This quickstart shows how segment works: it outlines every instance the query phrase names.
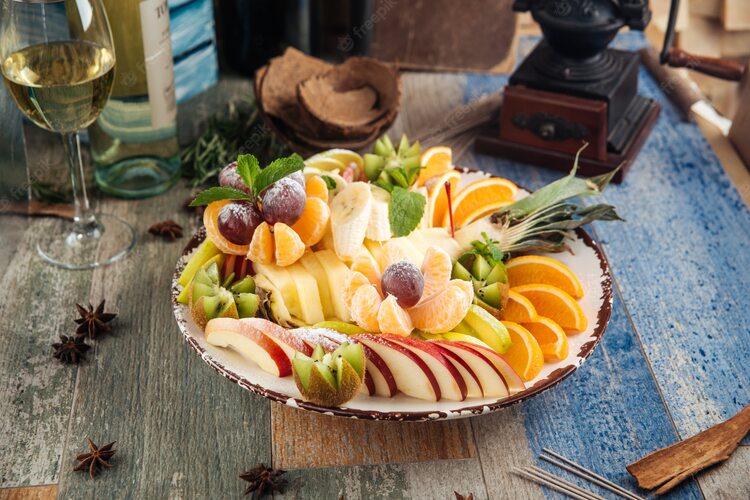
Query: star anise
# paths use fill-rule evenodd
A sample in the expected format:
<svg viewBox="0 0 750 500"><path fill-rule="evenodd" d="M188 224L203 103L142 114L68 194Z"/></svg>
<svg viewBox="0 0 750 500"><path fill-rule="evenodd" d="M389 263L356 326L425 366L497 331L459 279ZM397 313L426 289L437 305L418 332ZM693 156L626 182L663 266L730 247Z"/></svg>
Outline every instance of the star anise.
<svg viewBox="0 0 750 500"><path fill-rule="evenodd" d="M454 492L456 499L457 500L474 500L474 496L473 493L469 493L468 496L466 496L462 495L455 491Z"/></svg>
<svg viewBox="0 0 750 500"><path fill-rule="evenodd" d="M279 469L274 469L267 467L263 464L259 464L252 469L240 475L240 478L250 483L244 492L245 495L253 494L252 499L258 499L263 498L263 496L270 493L271 497L274 498L276 492L282 493L287 484L287 480L281 476L287 471Z"/></svg>
<svg viewBox="0 0 750 500"><path fill-rule="evenodd" d="M75 333L86 335L93 339L97 337L97 335L110 332L112 328L107 324L112 321L117 315L113 313L104 313L105 300L101 300L103 301L95 308L89 303L88 309L78 303L76 305L80 318L74 320L78 325Z"/></svg>
<svg viewBox="0 0 750 500"><path fill-rule="evenodd" d="M90 477L93 479L102 467L109 468L113 466L108 462L117 450L111 449L116 442L112 442L100 448L95 445L90 438L87 438L89 444L90 452L79 454L76 458L80 463L74 469L74 471L84 471L88 469Z"/></svg>
<svg viewBox="0 0 750 500"><path fill-rule="evenodd" d="M70 336L60 335L60 342L51 344L54 350L53 356L61 361L61 362L69 364L77 364L81 361L86 359L85 354L91 347L85 343L85 337L80 335Z"/></svg>
<svg viewBox="0 0 750 500"><path fill-rule="evenodd" d="M174 241L183 236L182 227L172 219L153 224L148 231L152 234L163 238L170 241Z"/></svg>

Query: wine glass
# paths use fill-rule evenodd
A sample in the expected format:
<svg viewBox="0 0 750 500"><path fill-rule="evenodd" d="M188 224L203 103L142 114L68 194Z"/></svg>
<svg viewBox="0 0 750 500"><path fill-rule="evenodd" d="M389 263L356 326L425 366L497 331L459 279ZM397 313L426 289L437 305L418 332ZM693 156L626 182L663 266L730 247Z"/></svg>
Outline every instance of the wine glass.
<svg viewBox="0 0 750 500"><path fill-rule="evenodd" d="M94 122L109 98L114 79L115 55L109 24L101 0L1 0L3 5L0 14L0 68L9 93L23 113L38 126L61 134L70 172L75 208L73 221L64 223L67 227L56 236L36 245L40 256L51 264L70 269L86 269L108 264L125 256L135 245L135 234L131 226L115 216L93 213L86 191L78 131Z"/></svg>

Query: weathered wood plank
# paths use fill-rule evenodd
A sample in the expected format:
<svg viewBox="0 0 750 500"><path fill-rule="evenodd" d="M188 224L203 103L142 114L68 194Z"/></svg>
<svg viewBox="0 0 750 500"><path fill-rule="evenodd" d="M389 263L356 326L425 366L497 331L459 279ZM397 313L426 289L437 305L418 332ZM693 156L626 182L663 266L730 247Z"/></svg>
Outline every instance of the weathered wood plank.
<svg viewBox="0 0 750 500"><path fill-rule="evenodd" d="M104 204L107 211L117 214L134 224L141 239L133 254L116 265L95 270L90 295L93 301L106 297L111 308L119 313L115 333L97 342L91 361L80 369L67 449L63 457L60 490L62 498L98 497L106 490L137 498L166 498L170 496L189 498L236 496L241 488L237 475L259 462L271 463L268 401L252 395L214 373L183 341L173 319L170 292L170 282L176 260L186 239L171 244L147 234L149 224L167 217L176 217L189 235L197 226L179 209L187 194L185 189L175 188L166 195L133 203L108 201ZM86 436L98 443L117 440L116 467L92 481L84 474L72 472L75 454L84 447Z"/></svg>
<svg viewBox="0 0 750 500"><path fill-rule="evenodd" d="M0 489L0 500L54 500L57 496L57 485L51 485L17 488L12 488Z"/></svg>
<svg viewBox="0 0 750 500"><path fill-rule="evenodd" d="M298 410L274 403L271 407L271 423L274 467L285 469L397 463L422 461L464 459L474 457L476 452L468 419L427 423L375 422L332 417ZM336 441L346 446L330 446L332 434L336 436ZM321 432L310 432L312 428Z"/></svg>
<svg viewBox="0 0 750 500"><path fill-rule="evenodd" d="M740 446L729 460L718 466L709 469L696 476L705 497L709 499L730 500L745 498L750 498L750 446Z"/></svg>

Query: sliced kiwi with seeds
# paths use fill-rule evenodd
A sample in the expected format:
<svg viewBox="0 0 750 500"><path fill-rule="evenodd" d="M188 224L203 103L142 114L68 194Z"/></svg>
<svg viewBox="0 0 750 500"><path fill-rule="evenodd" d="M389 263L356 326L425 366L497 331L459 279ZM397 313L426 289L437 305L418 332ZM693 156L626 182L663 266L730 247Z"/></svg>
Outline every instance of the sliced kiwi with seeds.
<svg viewBox="0 0 750 500"><path fill-rule="evenodd" d="M364 380L365 366L364 352L360 344L344 342L334 352L325 352L321 345L317 345L310 357L300 353L296 353L292 363L295 382L304 399L322 406L338 406L352 399L359 391Z"/></svg>
<svg viewBox="0 0 750 500"><path fill-rule="evenodd" d="M260 305L260 297L254 293L255 285L251 278L247 277L232 284L235 273L231 273L223 280L216 260L197 270L191 282L188 286L188 302L192 317L200 327L204 328L211 319L223 317L234 318L255 317Z"/></svg>

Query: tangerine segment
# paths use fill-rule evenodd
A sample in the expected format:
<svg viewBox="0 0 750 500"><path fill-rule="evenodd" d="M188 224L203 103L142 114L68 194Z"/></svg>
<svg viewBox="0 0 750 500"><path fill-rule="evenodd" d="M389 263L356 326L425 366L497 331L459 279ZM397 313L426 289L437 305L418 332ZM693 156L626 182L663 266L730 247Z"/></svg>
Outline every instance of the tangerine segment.
<svg viewBox="0 0 750 500"><path fill-rule="evenodd" d="M431 299L412 308L409 311L414 327L428 333L444 333L452 330L465 318L473 299L473 287L471 283L457 279L448 282L444 289L436 294Z"/></svg>
<svg viewBox="0 0 750 500"><path fill-rule="evenodd" d="M220 200L211 203L206 206L203 215L203 220L206 230L206 234L210 241L223 253L235 255L245 255L248 253L249 245L238 245L231 242L224 238L218 227L218 216L222 207L231 202L231 200Z"/></svg>
<svg viewBox="0 0 750 500"><path fill-rule="evenodd" d="M301 216L291 227L299 236L306 247L309 247L319 242L323 237L328 227L328 222L330 218L330 209L326 202L319 198L313 197L308 197L306 201L305 208Z"/></svg>
<svg viewBox="0 0 750 500"><path fill-rule="evenodd" d="M392 295L390 295L381 303L377 316L377 321L381 332L385 333L389 333L401 336L408 336L413 331L414 327L410 315L398 303L396 298Z"/></svg>
<svg viewBox="0 0 750 500"><path fill-rule="evenodd" d="M343 299L346 306L351 309L354 295L360 287L371 284L367 277L361 273L354 271L355 272L350 272L348 277L344 284L343 293Z"/></svg>
<svg viewBox="0 0 750 500"><path fill-rule="evenodd" d="M546 284L558 287L576 299L582 298L584 294L583 287L574 273L564 263L552 258L535 255L529 255L512 258L505 264L508 274L509 284L514 287L522 285L538 283Z"/></svg>
<svg viewBox="0 0 750 500"><path fill-rule="evenodd" d="M277 222L274 226L274 233L275 259L278 266L284 267L292 264L301 258L304 253L306 247L300 237L291 227L286 224Z"/></svg>
<svg viewBox="0 0 750 500"><path fill-rule="evenodd" d="M420 165L423 167L417 179L417 186L424 186L427 181L433 177L444 173L452 168L452 149L446 146L438 146L430 148L423 152L420 158Z"/></svg>
<svg viewBox="0 0 750 500"><path fill-rule="evenodd" d="M512 201L516 195L518 189L516 185L506 179L495 177L479 180L472 183L460 191L453 199L453 219L455 227L460 227L466 224L468 217L476 213L477 210L486 206L488 202L505 201ZM442 222L443 227L449 227L450 222L449 215L451 214L446 213Z"/></svg>
<svg viewBox="0 0 750 500"><path fill-rule="evenodd" d="M380 281L381 275L379 267L373 256L364 246L361 251L354 258L351 265L351 270L363 274L369 281L372 284L380 291Z"/></svg>
<svg viewBox="0 0 750 500"><path fill-rule="evenodd" d="M564 331L559 325L549 318L539 316L536 322L532 323L526 323L522 325L525 328L535 337L541 348L545 361L554 362L566 359L569 353L569 346L567 336Z"/></svg>
<svg viewBox="0 0 750 500"><path fill-rule="evenodd" d="M353 320L361 327L370 332L379 332L378 313L382 303L380 295L374 285L367 284L358 288L354 294L351 302L350 313Z"/></svg>
<svg viewBox="0 0 750 500"><path fill-rule="evenodd" d="M451 186L451 193L456 193L458 183L460 179L460 173L454 170L450 170L442 175L434 177L427 182L426 186L428 189L428 197L426 209L429 219L430 227L441 227L443 219L448 209L448 199L444 183L449 182Z"/></svg>
<svg viewBox="0 0 750 500"><path fill-rule="evenodd" d="M274 264L274 237L267 222L262 222L255 230L247 252L247 258L253 262L264 264Z"/></svg>
<svg viewBox="0 0 750 500"><path fill-rule="evenodd" d="M424 279L424 287L420 303L428 301L436 294L445 288L450 280L452 272L452 266L451 259L448 253L441 249L435 246L430 246L425 254L421 269Z"/></svg>
<svg viewBox="0 0 750 500"><path fill-rule="evenodd" d="M540 346L534 336L525 328L516 322L502 321L509 333L512 341L510 349L503 354L503 356L517 373L526 381L534 379L542 370L544 363L544 357Z"/></svg>
<svg viewBox="0 0 750 500"><path fill-rule="evenodd" d="M583 332L587 327L587 319L579 304L566 292L552 285L540 284L529 284L511 288L511 290L524 296L532 303L538 314L549 318L556 322L567 332Z"/></svg>
<svg viewBox="0 0 750 500"><path fill-rule="evenodd" d="M317 175L314 175L309 177L306 181L305 191L308 198L317 198L322 200L327 203L329 199L329 195L327 185L323 178Z"/></svg>
<svg viewBox="0 0 750 500"><path fill-rule="evenodd" d="M508 294L508 299L500 314L500 319L520 323L527 323L536 321L538 316L535 308L529 299L511 289Z"/></svg>

